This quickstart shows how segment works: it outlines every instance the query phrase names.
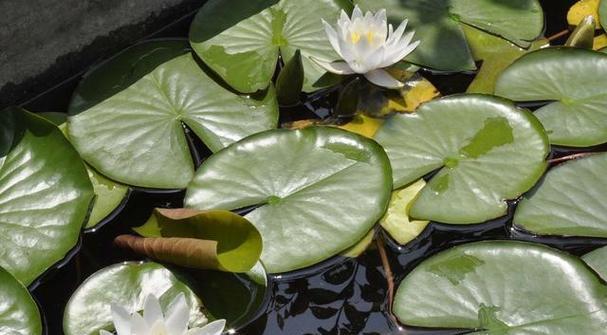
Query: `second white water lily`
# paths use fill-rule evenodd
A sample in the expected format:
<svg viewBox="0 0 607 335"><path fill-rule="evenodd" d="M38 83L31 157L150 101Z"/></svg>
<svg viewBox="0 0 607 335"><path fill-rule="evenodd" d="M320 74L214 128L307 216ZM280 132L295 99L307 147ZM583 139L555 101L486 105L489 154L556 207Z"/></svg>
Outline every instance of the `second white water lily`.
<svg viewBox="0 0 607 335"><path fill-rule="evenodd" d="M412 52L419 45L420 41L412 42L414 31L405 34L407 20L403 21L396 30L387 22L386 11L383 9L374 14L370 11L363 15L360 8L356 5L351 18L343 10L337 24L337 29L333 28L330 24L323 20L326 33L333 48L344 61L330 62L314 60L328 71L337 74L362 74L371 82L377 85L390 88L402 87L403 83L397 80L384 69L400 61Z"/></svg>
<svg viewBox="0 0 607 335"><path fill-rule="evenodd" d="M210 323L201 328L196 328L188 329L189 315L189 309L184 295L180 294L170 303L166 315L162 312L160 304L157 298L153 295L148 295L144 304L143 316L136 312L132 314L121 306L113 305L111 307L114 326L117 335L220 335L223 331L225 327L225 320L218 320ZM99 335L113 335L102 329Z"/></svg>

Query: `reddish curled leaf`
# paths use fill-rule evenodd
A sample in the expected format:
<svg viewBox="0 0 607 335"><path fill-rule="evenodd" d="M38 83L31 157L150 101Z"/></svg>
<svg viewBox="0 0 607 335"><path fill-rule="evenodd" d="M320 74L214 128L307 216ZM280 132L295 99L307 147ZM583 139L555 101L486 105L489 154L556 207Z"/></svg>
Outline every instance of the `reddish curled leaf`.
<svg viewBox="0 0 607 335"><path fill-rule="evenodd" d="M118 236L114 241L117 245L158 260L192 268L212 269L230 272L248 272L259 259L262 248L261 235L249 221L242 217L229 211L221 210L202 211L190 209L156 209L152 215L144 225L135 229L142 237L127 235Z"/></svg>

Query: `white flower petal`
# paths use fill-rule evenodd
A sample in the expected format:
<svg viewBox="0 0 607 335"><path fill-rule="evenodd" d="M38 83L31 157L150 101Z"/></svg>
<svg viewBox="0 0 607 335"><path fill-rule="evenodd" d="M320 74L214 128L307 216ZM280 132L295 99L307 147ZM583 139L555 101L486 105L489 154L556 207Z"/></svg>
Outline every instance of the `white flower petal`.
<svg viewBox="0 0 607 335"><path fill-rule="evenodd" d="M189 320L189 307L186 301L184 293L180 293L171 303L166 313L165 320L165 324L169 335L183 335L187 329Z"/></svg>
<svg viewBox="0 0 607 335"><path fill-rule="evenodd" d="M343 8L340 14L340 18L338 20L338 26L343 26L341 27L348 26L350 23L351 25L351 21L350 18Z"/></svg>
<svg viewBox="0 0 607 335"><path fill-rule="evenodd" d="M120 306L112 304L111 307L111 311L114 327L116 331L117 335L131 335L131 326L130 322L131 316L127 310Z"/></svg>
<svg viewBox="0 0 607 335"><path fill-rule="evenodd" d="M389 35L388 39L387 44L392 45L398 43L401 39L402 35L403 35L408 24L408 20L406 18L399 26L394 33Z"/></svg>
<svg viewBox="0 0 607 335"><path fill-rule="evenodd" d="M334 28L323 19L322 18L322 22L324 26L326 34L330 43L338 55L343 58L343 57L340 50L340 46L338 38L337 33Z"/></svg>
<svg viewBox="0 0 607 335"><path fill-rule="evenodd" d="M416 49L420 43L420 41L417 41L413 43L404 48L397 54L392 56L392 57L389 61L392 63L387 65L383 66L386 67L396 63L402 60ZM389 60L387 58L386 61L388 61Z"/></svg>
<svg viewBox="0 0 607 335"><path fill-rule="evenodd" d="M113 335L113 334L105 330L100 330L100 331L99 335Z"/></svg>
<svg viewBox="0 0 607 335"><path fill-rule="evenodd" d="M164 319L160 304L156 296L150 293L146 298L144 305L144 309L143 314L144 319L148 325L152 325L158 320L163 321Z"/></svg>
<svg viewBox="0 0 607 335"><path fill-rule="evenodd" d="M342 75L352 74L355 73L353 70L347 63L343 62L328 62L322 61L312 57L311 59L317 64L325 69L326 71L337 74Z"/></svg>
<svg viewBox="0 0 607 335"><path fill-rule="evenodd" d="M201 328L192 329L186 334L189 335L220 335L223 331L225 327L226 324L226 320L222 319L221 320L217 320L210 323Z"/></svg>
<svg viewBox="0 0 607 335"><path fill-rule="evenodd" d="M404 84L393 77L386 71L382 69L378 69L369 72L365 74L365 78L366 78L372 83L376 85L388 88L400 88L404 86Z"/></svg>
<svg viewBox="0 0 607 335"><path fill-rule="evenodd" d="M151 331L151 327L148 326L142 316L137 313L133 313L131 316L130 322L131 326L131 332L127 335L148 335Z"/></svg>
<svg viewBox="0 0 607 335"><path fill-rule="evenodd" d="M358 5L356 5L353 11L352 17L352 21L356 19L361 19L363 18L363 14L362 11Z"/></svg>

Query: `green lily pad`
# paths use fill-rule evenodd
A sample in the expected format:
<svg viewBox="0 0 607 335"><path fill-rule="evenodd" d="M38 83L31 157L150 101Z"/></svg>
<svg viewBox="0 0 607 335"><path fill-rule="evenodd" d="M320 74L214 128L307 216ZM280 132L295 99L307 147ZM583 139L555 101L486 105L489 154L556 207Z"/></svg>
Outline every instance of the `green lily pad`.
<svg viewBox="0 0 607 335"><path fill-rule="evenodd" d="M193 176L194 166L185 137L183 124L187 125L213 151L217 151L231 143L255 133L276 127L277 121L277 104L274 89L270 88L260 99L234 94L213 81L198 65L190 53L175 58L159 66L125 89L87 110L68 119L68 135L82 156L90 165L107 177L125 184L143 187L166 189L185 188Z"/></svg>
<svg viewBox="0 0 607 335"><path fill-rule="evenodd" d="M543 235L556 235L598 237L607 238L607 205L604 200L607 196L607 177L605 173L607 169L607 153L602 153L562 164L549 171L541 184L521 201L517 208L514 218L515 225L533 233Z"/></svg>
<svg viewBox="0 0 607 335"><path fill-rule="evenodd" d="M535 114L547 130L552 144L576 147L583 147L597 145L607 142L607 55L589 50L573 48L549 48L530 53L519 59L501 74L497 82L495 94L517 101L553 101L536 111Z"/></svg>
<svg viewBox="0 0 607 335"><path fill-rule="evenodd" d="M10 335L43 335L42 323L39 311L35 302L26 288L8 272L0 267L0 302L0 333Z"/></svg>
<svg viewBox="0 0 607 335"><path fill-rule="evenodd" d="M420 106L415 114L399 114L386 121L376 134L375 139L383 146L391 160L395 187L399 188L415 181L431 172L439 170L417 196L410 208L410 216L420 220L429 220L457 224L478 223L505 215L507 210L506 200L516 198L533 186L542 175L546 167L545 158L549 151L548 141L539 122L530 112L518 108L510 101L486 95L458 95L431 101Z"/></svg>
<svg viewBox="0 0 607 335"><path fill-rule="evenodd" d="M187 190L185 202L186 206L203 210L214 209L233 209L254 208L245 217L253 223L261 233L264 245L261 260L269 273L281 273L310 266L336 255L359 242L383 214L390 198L391 178L389 162L382 148L374 142L355 134L328 127L310 127L300 130L275 130L252 136L235 144L216 154L203 163Z"/></svg>
<svg viewBox="0 0 607 335"><path fill-rule="evenodd" d="M143 263L127 262L110 266L102 269L90 276L72 295L64 311L63 328L66 335L98 335L101 329L114 331L110 307L114 304L120 305L130 312L141 312L147 295L152 294L159 298L160 303L165 311L168 305L178 294L183 293L190 308L189 313L189 321L190 327L202 326L208 321L200 300L187 285L166 268L159 264L153 263Z"/></svg>
<svg viewBox="0 0 607 335"><path fill-rule="evenodd" d="M601 0L599 4L598 15L599 13L599 20L602 27L606 30L607 30L607 2L602 0Z"/></svg>
<svg viewBox="0 0 607 335"><path fill-rule="evenodd" d="M73 94L69 107L69 114L74 115L86 110L122 91L130 86L162 64L178 56L191 52L187 39L163 39L161 40L149 40L130 47L108 60L97 65L84 75Z"/></svg>
<svg viewBox="0 0 607 335"><path fill-rule="evenodd" d="M381 226L386 230L395 241L402 245L406 244L413 240L422 233L429 223L427 220L414 220L409 216L409 212L411 205L416 197L426 184L422 179L404 188L394 191L387 211L384 216L380 221Z"/></svg>
<svg viewBox="0 0 607 335"><path fill-rule="evenodd" d="M262 242L260 233L248 220L230 211L220 210L201 211L189 209L166 209L158 208L143 226L133 229L146 238L140 238L128 235L123 235L116 239L117 244L122 244L156 259L191 268L220 270L230 272L246 272L251 270L258 262L262 249Z"/></svg>
<svg viewBox="0 0 607 335"><path fill-rule="evenodd" d="M583 261L591 267L603 280L607 281L607 247L602 247L591 252L587 254L582 257Z"/></svg>
<svg viewBox="0 0 607 335"><path fill-rule="evenodd" d="M342 8L349 12L352 7L348 0L321 0L310 2L304 2L296 0L260 0L256 1L242 0L212 0L205 3L194 19L190 32L190 41L193 48L203 61L231 86L240 92L249 93L265 89L270 85L280 54L286 64L300 50L305 74L304 90L308 92L329 86L338 80L335 76L327 75L326 71L312 61L310 57L331 61L340 59L329 42L320 19L336 23Z"/></svg>
<svg viewBox="0 0 607 335"><path fill-rule="evenodd" d="M401 283L395 297L394 311L399 320L409 326L476 329L470 334L487 335L507 334L512 335L547 335L602 334L607 327L607 288L591 270L578 258L542 245L519 242L498 242L489 241L458 246L434 256L420 264Z"/></svg>
<svg viewBox="0 0 607 335"><path fill-rule="evenodd" d="M94 190L95 196L95 200L85 227L87 229L95 230L96 226L110 215L124 203L129 193L129 188L125 185L116 182L105 177L97 172L85 163L86 169ZM67 127L65 123L67 120L67 114L63 113L47 112L38 114L59 127L66 137Z"/></svg>
<svg viewBox="0 0 607 335"><path fill-rule="evenodd" d="M83 163L78 154L55 125L38 116L16 108L0 111L0 124L9 126L1 138L0 149L2 156L0 163L0 265L27 286L53 265L61 260L76 246L93 197L93 190Z"/></svg>
<svg viewBox="0 0 607 335"><path fill-rule="evenodd" d="M413 63L439 70L457 71L466 70L472 70L476 68L473 57L461 25L469 25L491 34L502 37L524 48L528 48L532 42L540 36L544 27L544 15L538 0L409 0L405 1L397 0L355 0L354 3L360 5L362 9L375 11L383 8L387 9L389 20L394 24L398 24L405 19L409 19L411 29L416 30L416 38L421 41L420 46L406 60Z"/></svg>

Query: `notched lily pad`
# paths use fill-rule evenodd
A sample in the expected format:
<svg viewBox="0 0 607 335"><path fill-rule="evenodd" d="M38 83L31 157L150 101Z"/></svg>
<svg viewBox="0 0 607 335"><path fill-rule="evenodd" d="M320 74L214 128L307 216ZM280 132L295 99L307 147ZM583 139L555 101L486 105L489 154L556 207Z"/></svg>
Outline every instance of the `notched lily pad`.
<svg viewBox="0 0 607 335"><path fill-rule="evenodd" d="M533 233L543 235L556 235L598 237L607 238L607 203L603 200L607 199L607 153L602 153L562 164L549 171L543 180L534 191L524 197L518 206L514 218L515 225Z"/></svg>
<svg viewBox="0 0 607 335"><path fill-rule="evenodd" d="M125 262L107 267L98 271L85 280L73 294L68 302L64 312L63 327L65 335L98 335L101 329L114 331L110 307L112 303L123 307L131 313L140 312L143 308L146 297L151 294L155 295L159 300L163 310L167 309L174 298L181 293L184 294L189 307L189 322L190 328L201 326L207 323L207 316L200 300L187 285L166 268L161 265L154 263Z"/></svg>
<svg viewBox="0 0 607 335"><path fill-rule="evenodd" d="M607 326L607 306L605 300L607 288L594 273L587 268L578 258L542 245L520 242L486 241L458 246L427 259L412 271L401 283L395 297L394 312L401 322L410 326L477 330L470 333L479 335L498 334L521 335L528 334L546 335L601 334Z"/></svg>
<svg viewBox="0 0 607 335"><path fill-rule="evenodd" d="M584 147L597 145L607 142L607 55L587 50L571 48L549 48L530 53L519 59L502 73L497 82L495 94L517 101L550 101L550 103L536 111L535 114L547 130L552 144L576 147Z"/></svg>
<svg viewBox="0 0 607 335"><path fill-rule="evenodd" d="M143 238L130 235L122 235L116 238L116 243L121 246L127 247L156 259L191 268L204 269L212 269L230 272L248 272L258 262L262 249L262 242L260 233L249 221L239 215L223 210L214 210L202 211L190 209L165 209L157 208L144 226L135 229Z"/></svg>
<svg viewBox="0 0 607 335"><path fill-rule="evenodd" d="M438 170L436 174L421 191L411 206L410 214L413 218L457 224L480 223L506 214L507 206L506 200L516 198L535 184L546 168L545 158L549 151L548 141L539 122L530 112L518 108L507 100L485 95L458 95L431 101L419 107L416 113L395 115L382 126L374 138L384 147L392 163L394 186L399 188L415 181L429 173Z"/></svg>
<svg viewBox="0 0 607 335"><path fill-rule="evenodd" d="M584 262L590 266L603 280L607 281L607 247L602 247L584 255L582 258Z"/></svg>
<svg viewBox="0 0 607 335"><path fill-rule="evenodd" d="M287 64L299 49L301 54L305 77L304 82L304 91L308 92L335 84L339 79L331 75L312 61L311 57L328 61L338 60L338 56L330 45L321 23L321 19L331 22L336 22L342 8L349 12L352 6L348 0L321 0L310 2L304 2L297 0L263 0L259 1L241 0L212 0L205 3L194 19L190 32L190 41L193 48L203 61L237 91L248 93L266 89L270 83L275 71L279 54Z"/></svg>
<svg viewBox="0 0 607 335"><path fill-rule="evenodd" d="M276 127L278 115L276 97L273 87L259 97L239 96L219 85L200 68L191 54L184 54L161 64L126 88L79 114L70 117L68 123L68 133L72 142L87 162L97 170L112 179L130 185L152 188L168 189L185 188L194 174L194 165L184 133L184 123L214 152L234 142L252 134ZM114 63L108 63L110 72Z"/></svg>
<svg viewBox="0 0 607 335"><path fill-rule="evenodd" d="M406 59L411 62L439 70L459 71L464 70L474 70L476 67L461 25L470 25L488 33L502 37L524 48L528 48L532 42L540 36L544 27L544 16L538 0L409 0L405 1L393 0L355 0L354 4L358 4L365 10L378 10L386 7L390 22L397 25L406 18L410 20L410 27L416 31L416 38L423 41L412 55Z"/></svg>
<svg viewBox="0 0 607 335"><path fill-rule="evenodd" d="M15 278L8 272L0 267L0 302L0 333L11 335L42 335L43 329L40 313L36 304L27 289Z"/></svg>
<svg viewBox="0 0 607 335"><path fill-rule="evenodd" d="M205 161L187 190L185 203L187 207L205 210L216 209L252 209L245 217L253 223L262 234L264 246L261 259L269 273L280 273L299 269L316 264L349 248L362 239L382 215L388 203L391 187L390 165L382 148L374 142L355 134L329 127L309 127L302 130L276 130L258 134L234 144Z"/></svg>
<svg viewBox="0 0 607 335"><path fill-rule="evenodd" d="M54 264L60 261L76 246L93 198L93 190L84 165L80 157L58 128L43 118L17 108L12 108L0 112L0 124L8 126L8 130L0 139L0 150L2 154L0 161L0 265L27 286Z"/></svg>

